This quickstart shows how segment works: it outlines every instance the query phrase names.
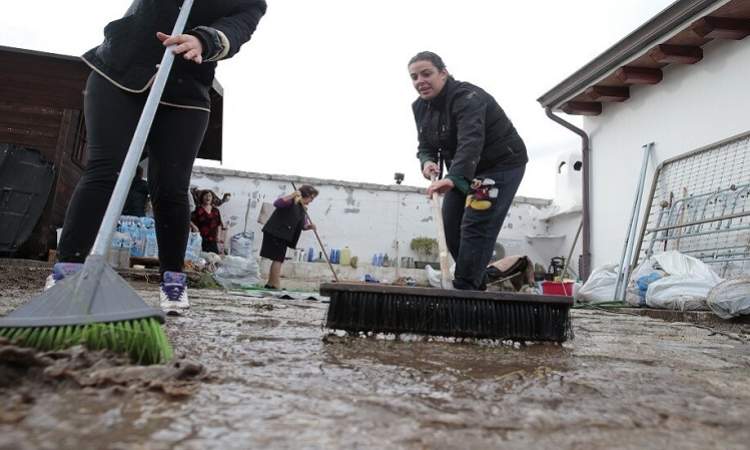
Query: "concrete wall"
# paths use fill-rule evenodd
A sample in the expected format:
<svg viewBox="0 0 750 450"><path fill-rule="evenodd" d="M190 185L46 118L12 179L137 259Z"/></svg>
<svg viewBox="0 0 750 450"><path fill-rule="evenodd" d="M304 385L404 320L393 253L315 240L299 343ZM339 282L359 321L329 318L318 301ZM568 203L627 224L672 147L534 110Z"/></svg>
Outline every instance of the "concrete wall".
<svg viewBox="0 0 750 450"><path fill-rule="evenodd" d="M435 237L436 233L430 205L423 189L409 186L364 184L339 181L242 172L213 168L195 167L190 185L205 189L213 189L217 194L232 193L232 199L220 208L224 219L230 225L229 236L243 231L246 212L248 217L247 229L255 234L254 248L257 253L261 243L261 233L257 218L263 202L272 202L281 195L291 192L291 181L298 185L305 183L314 185L321 193L310 206L309 212L316 224L321 238L328 249L349 247L362 263L369 263L375 253L387 253L391 259L396 255L413 257L416 261L425 259L409 249L412 238L420 236ZM528 237L547 233L546 219L552 211L551 200L517 197L506 219L498 241L504 247L506 255L525 254L546 266L549 262L549 245L542 240L530 239ZM298 247L315 249L317 255L318 245L312 232L303 232Z"/></svg>
<svg viewBox="0 0 750 450"><path fill-rule="evenodd" d="M750 41L715 41L704 46L704 60L694 65L670 65L665 68L663 81L656 86L631 87L631 99L620 104L606 104L601 116L584 118L584 129L591 135L591 220L593 266L619 261L640 170L642 157L641 146L651 141L655 142L654 157L649 165L647 183L643 203L645 207L655 168L664 160L720 141L750 130L747 107L750 102L750 91L747 87L747 75L750 71Z"/></svg>

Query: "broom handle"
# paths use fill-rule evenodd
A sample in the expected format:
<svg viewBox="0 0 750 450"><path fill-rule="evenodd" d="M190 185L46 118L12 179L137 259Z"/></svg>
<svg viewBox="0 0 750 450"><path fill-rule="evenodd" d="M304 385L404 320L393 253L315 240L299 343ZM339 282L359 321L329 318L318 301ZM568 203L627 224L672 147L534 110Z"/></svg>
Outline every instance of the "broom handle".
<svg viewBox="0 0 750 450"><path fill-rule="evenodd" d="M313 231L320 247L323 255L333 275L335 282L339 282L337 275L329 259L324 246L317 232L317 228L313 228ZM306 209L304 209L305 215L309 222L313 223ZM293 188L296 192L297 189L294 183L295 182L291 182Z"/></svg>
<svg viewBox="0 0 750 450"><path fill-rule="evenodd" d="M443 289L452 289L453 286L450 274L448 253L441 207L439 200L439 194L435 192L431 196L432 210L434 220L437 226L437 238L439 250L439 258L441 270L441 285ZM436 177L434 174L430 176L432 182L436 181Z"/></svg>
<svg viewBox="0 0 750 450"><path fill-rule="evenodd" d="M124 162L103 218L90 254L103 257L107 254L117 222L123 208L130 186L138 165L172 65L175 55L172 50L174 45L165 49L163 56L126 155ZM172 36L181 34L185 27L194 0L184 0L172 32Z"/></svg>

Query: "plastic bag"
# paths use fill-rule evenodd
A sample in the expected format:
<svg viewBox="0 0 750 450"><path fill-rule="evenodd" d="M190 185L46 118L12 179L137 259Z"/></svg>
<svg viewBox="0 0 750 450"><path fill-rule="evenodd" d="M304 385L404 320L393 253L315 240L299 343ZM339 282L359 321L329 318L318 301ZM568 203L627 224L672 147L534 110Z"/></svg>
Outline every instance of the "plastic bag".
<svg viewBox="0 0 750 450"><path fill-rule="evenodd" d="M647 305L654 308L678 310L683 311L708 309L706 299L710 290L722 281L706 264L697 259L675 251L670 251L652 256L646 262L655 270L659 269L664 272L664 277L648 284L645 299Z"/></svg>
<svg viewBox="0 0 750 450"><path fill-rule="evenodd" d="M591 274L585 284L575 291L574 296L576 302L593 304L598 303L615 301L615 290L618 274L618 267L615 263L598 267Z"/></svg>
<svg viewBox="0 0 750 450"><path fill-rule="evenodd" d="M707 310L706 298L713 285L713 284L704 279L685 275L670 275L650 284L646 294L646 305L653 308L684 311Z"/></svg>
<svg viewBox="0 0 750 450"><path fill-rule="evenodd" d="M199 232L191 232L188 241L185 253L185 260L193 262L200 258L200 254L202 250L202 239Z"/></svg>
<svg viewBox="0 0 750 450"><path fill-rule="evenodd" d="M643 307L647 306L646 301L646 295L648 287L651 283L664 277L665 273L654 260L648 259L639 265L632 273L626 289L625 302L636 307Z"/></svg>
<svg viewBox="0 0 750 450"><path fill-rule="evenodd" d="M437 288L442 288L442 274L441 270L437 270L433 268L429 265L425 265L425 269L428 281L431 286ZM451 281L454 277L455 269L455 263L450 266L450 271Z"/></svg>
<svg viewBox="0 0 750 450"><path fill-rule="evenodd" d="M214 279L225 289L237 289L245 287L251 287L260 282L259 269L256 259L254 257L246 258L234 256L225 256L221 261L216 271L213 275Z"/></svg>
<svg viewBox="0 0 750 450"><path fill-rule="evenodd" d="M250 232L242 232L231 237L230 242L230 255L248 258L252 256L252 250L254 238L254 233Z"/></svg>
<svg viewBox="0 0 750 450"><path fill-rule="evenodd" d="M723 319L728 319L742 315L750 315L750 276L740 276L742 277L727 280L715 286L709 293L707 299L707 305L713 312Z"/></svg>

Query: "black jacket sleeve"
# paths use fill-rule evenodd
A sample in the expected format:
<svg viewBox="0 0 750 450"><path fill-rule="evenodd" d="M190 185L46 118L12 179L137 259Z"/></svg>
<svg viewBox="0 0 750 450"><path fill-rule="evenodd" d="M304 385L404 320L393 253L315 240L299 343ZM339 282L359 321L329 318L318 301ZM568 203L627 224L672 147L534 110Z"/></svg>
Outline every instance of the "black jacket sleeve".
<svg viewBox="0 0 750 450"><path fill-rule="evenodd" d="M452 105L451 112L457 131L457 147L449 171L449 175L462 177L469 181L473 179L481 156L485 141L486 118L487 104L475 91L468 91L457 96Z"/></svg>
<svg viewBox="0 0 750 450"><path fill-rule="evenodd" d="M420 162L420 172L421 172L426 162L431 161L437 163L439 158L438 149L431 146L425 142L421 128L420 122L424 116L425 112L424 110L425 106L417 100L412 104L412 108L418 133L418 146L417 157Z"/></svg>
<svg viewBox="0 0 750 450"><path fill-rule="evenodd" d="M210 31L219 30L227 38L229 47L227 52L221 59L229 58L238 52L242 44L249 41L261 18L265 14L267 6L265 0L241 0L236 2L234 9L228 14L212 23L207 27L199 27L193 30L192 34L199 38L204 46L204 55L209 57L221 53L225 49L216 47L221 45L221 39Z"/></svg>

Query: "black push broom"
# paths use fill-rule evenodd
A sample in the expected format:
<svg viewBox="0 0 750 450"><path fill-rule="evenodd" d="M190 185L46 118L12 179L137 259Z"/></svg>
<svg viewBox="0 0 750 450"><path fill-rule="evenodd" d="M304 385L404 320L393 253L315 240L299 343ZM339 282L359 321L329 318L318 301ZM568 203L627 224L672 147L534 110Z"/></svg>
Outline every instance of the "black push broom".
<svg viewBox="0 0 750 450"><path fill-rule="evenodd" d="M346 331L350 333L383 333L428 335L461 338L470 338L524 341L546 341L563 342L573 336L569 312L574 300L570 297L537 295L503 292L491 292L456 290L450 288L450 275L447 266L447 248L437 194L432 194L433 212L438 229L438 243L441 256L441 289L392 286L373 284L348 284L334 283L320 284L320 294L330 297L325 326L330 329Z"/></svg>
<svg viewBox="0 0 750 450"><path fill-rule="evenodd" d="M148 306L138 295L107 263L106 257L116 225L139 161L175 56L171 47L166 49L146 102L91 251L79 272L65 279L0 320L0 335L19 345L48 350L62 349L81 344L91 349L106 349L129 354L134 361L145 364L164 362L172 358L172 349L161 326L165 318L163 310ZM182 34L194 0L184 0L171 35Z"/></svg>

